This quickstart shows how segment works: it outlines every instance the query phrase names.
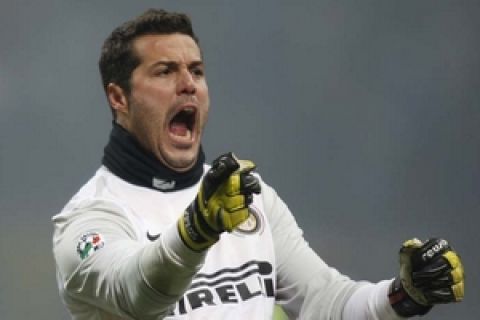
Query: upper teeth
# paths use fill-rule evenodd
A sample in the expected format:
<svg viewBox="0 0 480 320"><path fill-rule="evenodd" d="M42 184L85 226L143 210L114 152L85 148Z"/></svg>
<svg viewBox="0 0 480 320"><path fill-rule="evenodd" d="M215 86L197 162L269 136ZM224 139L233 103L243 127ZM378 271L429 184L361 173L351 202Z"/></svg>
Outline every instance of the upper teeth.
<svg viewBox="0 0 480 320"><path fill-rule="evenodd" d="M192 113L194 112L194 108L192 107L187 107L183 109L183 111L188 113Z"/></svg>

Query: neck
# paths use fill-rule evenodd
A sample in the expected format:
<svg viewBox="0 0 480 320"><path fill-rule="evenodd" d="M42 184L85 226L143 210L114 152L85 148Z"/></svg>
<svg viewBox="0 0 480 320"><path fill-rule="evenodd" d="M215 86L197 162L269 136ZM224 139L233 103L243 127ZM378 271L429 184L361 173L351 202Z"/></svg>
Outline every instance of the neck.
<svg viewBox="0 0 480 320"><path fill-rule="evenodd" d="M143 148L139 142L126 130L118 124L113 123L113 127L111 132L109 141L104 150L104 154L102 162L111 172L129 183L156 190L166 192L174 191L192 186L200 180L203 174L203 166L205 158L202 148L200 148L196 161L191 168L181 171L177 169L169 167L162 163L154 154Z"/></svg>

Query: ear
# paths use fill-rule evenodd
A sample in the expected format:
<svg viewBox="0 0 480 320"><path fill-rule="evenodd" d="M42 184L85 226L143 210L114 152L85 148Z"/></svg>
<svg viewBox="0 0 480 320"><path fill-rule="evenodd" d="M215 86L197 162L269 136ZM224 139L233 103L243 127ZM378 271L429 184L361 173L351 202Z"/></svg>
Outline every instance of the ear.
<svg viewBox="0 0 480 320"><path fill-rule="evenodd" d="M128 99L127 96L124 91L121 87L114 83L109 83L107 87L107 97L112 109L114 109L117 115L122 114L127 115L129 111Z"/></svg>

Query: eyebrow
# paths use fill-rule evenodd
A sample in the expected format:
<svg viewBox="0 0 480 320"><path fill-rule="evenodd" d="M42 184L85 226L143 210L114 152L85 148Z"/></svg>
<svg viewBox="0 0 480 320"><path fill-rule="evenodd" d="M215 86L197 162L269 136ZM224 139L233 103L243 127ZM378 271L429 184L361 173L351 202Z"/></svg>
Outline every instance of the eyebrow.
<svg viewBox="0 0 480 320"><path fill-rule="evenodd" d="M150 66L149 69L153 69L158 66L165 66L171 68L178 68L179 63L178 63L174 61L157 61ZM203 61L199 60L195 60L188 64L188 68L193 68L204 65Z"/></svg>

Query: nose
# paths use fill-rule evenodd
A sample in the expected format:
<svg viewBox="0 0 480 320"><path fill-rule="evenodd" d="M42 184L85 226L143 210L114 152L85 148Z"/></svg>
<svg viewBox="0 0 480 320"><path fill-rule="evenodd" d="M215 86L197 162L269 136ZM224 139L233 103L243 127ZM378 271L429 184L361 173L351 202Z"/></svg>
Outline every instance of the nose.
<svg viewBox="0 0 480 320"><path fill-rule="evenodd" d="M189 70L188 69L184 69L180 71L179 78L177 86L177 94L180 95L184 94L191 95L195 94L196 90L196 85L193 76Z"/></svg>

